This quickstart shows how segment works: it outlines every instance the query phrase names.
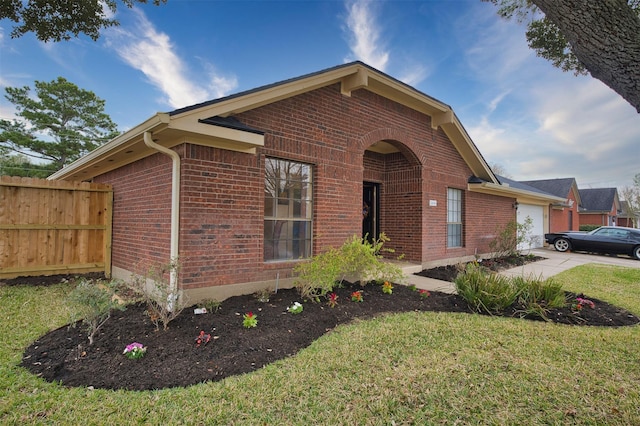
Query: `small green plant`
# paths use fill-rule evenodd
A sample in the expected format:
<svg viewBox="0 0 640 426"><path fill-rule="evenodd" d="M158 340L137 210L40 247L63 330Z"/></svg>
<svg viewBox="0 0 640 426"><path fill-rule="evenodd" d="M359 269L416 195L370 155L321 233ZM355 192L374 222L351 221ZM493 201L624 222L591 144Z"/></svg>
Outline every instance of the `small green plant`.
<svg viewBox="0 0 640 426"><path fill-rule="evenodd" d="M392 284L390 282L386 281L385 281L382 286L382 292L386 294L392 294L393 288Z"/></svg>
<svg viewBox="0 0 640 426"><path fill-rule="evenodd" d="M336 293L332 293L328 295L328 303L329 307L333 308L338 304L337 299L338 301L338 296Z"/></svg>
<svg viewBox="0 0 640 426"><path fill-rule="evenodd" d="M415 292L419 290L417 289L416 285L412 284L408 285L407 288L411 291Z"/></svg>
<svg viewBox="0 0 640 426"><path fill-rule="evenodd" d="M300 303L296 301L293 305L287 308L287 311L293 314L298 314L302 312L303 310L303 305Z"/></svg>
<svg viewBox="0 0 640 426"><path fill-rule="evenodd" d="M177 275L179 268L177 260L157 268L151 267L146 274L142 275L135 274L129 284L132 290L139 294L142 300L146 303L147 307L146 313L154 324L158 330L161 323L164 330L168 330L168 324L178 316L186 306L186 299L182 293L176 289L172 288L169 277Z"/></svg>
<svg viewBox="0 0 640 426"><path fill-rule="evenodd" d="M518 290L518 303L520 307L520 311L527 315L534 315L548 321L547 313L549 309L560 308L566 306L566 296L561 284L552 279L544 280L537 278L513 277L513 283Z"/></svg>
<svg viewBox="0 0 640 426"><path fill-rule="evenodd" d="M356 291L351 293L351 300L354 302L363 302L363 296L361 291Z"/></svg>
<svg viewBox="0 0 640 426"><path fill-rule="evenodd" d="M243 326L246 328L252 328L256 327L258 322L257 317L253 312L249 312L243 315Z"/></svg>
<svg viewBox="0 0 640 426"><path fill-rule="evenodd" d="M87 330L89 343L91 345L93 344L95 335L110 317L112 310L116 309L121 310L125 310L124 306L120 304L114 296L113 282L97 281L81 278L76 287L68 296L68 302L71 308L73 326L80 319Z"/></svg>
<svg viewBox="0 0 640 426"><path fill-rule="evenodd" d="M271 290L267 288L259 290L254 294L254 295L257 300L262 303L266 303L269 302L271 294L272 294Z"/></svg>
<svg viewBox="0 0 640 426"><path fill-rule="evenodd" d="M203 308L204 308L209 312L216 312L220 309L221 305L221 301L214 299L206 299L201 301L198 305L198 307Z"/></svg>
<svg viewBox="0 0 640 426"><path fill-rule="evenodd" d="M135 342L126 346L123 353L127 358L132 359L138 359L142 358L145 354L147 350L141 343Z"/></svg>
<svg viewBox="0 0 640 426"><path fill-rule="evenodd" d="M405 279L401 268L391 263L382 261L382 252L390 253L394 251L382 247L390 240L382 233L378 240L371 242L366 238L354 236L347 240L339 249L331 248L325 252L313 257L309 262L299 264L294 270L297 275L295 284L303 298L318 301L320 297L330 293L336 287L340 287L346 279L359 281L361 285L366 285L369 281L377 280L401 282Z"/></svg>
<svg viewBox="0 0 640 426"><path fill-rule="evenodd" d="M533 315L549 321L547 314L550 309L566 306L566 297L561 285L552 279L546 281L539 278L521 276L512 278L500 275L474 262L467 265L466 269L457 276L454 282L459 295L464 298L473 309L490 313L497 312L513 305L514 309L523 316Z"/></svg>
<svg viewBox="0 0 640 426"><path fill-rule="evenodd" d="M513 304L517 298L518 294L518 290L507 277L501 275L495 274L474 262L468 264L463 272L459 273L454 282L458 294L475 310L479 312L483 311L490 313L499 311Z"/></svg>
<svg viewBox="0 0 640 426"><path fill-rule="evenodd" d="M418 292L420 296L421 299L427 299L431 295L429 291L425 289L420 289Z"/></svg>

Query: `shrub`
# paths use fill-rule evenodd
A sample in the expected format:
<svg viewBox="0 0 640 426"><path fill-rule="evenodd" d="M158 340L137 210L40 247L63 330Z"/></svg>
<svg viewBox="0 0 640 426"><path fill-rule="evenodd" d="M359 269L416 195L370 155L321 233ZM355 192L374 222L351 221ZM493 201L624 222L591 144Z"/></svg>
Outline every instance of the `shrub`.
<svg viewBox="0 0 640 426"><path fill-rule="evenodd" d="M471 263L456 277L455 284L457 292L477 312L485 311L489 313L499 312L513 305L522 316L533 315L548 320L547 316L549 309L566 307L566 296L560 284L553 280L544 281L540 278L508 277L497 274L475 263Z"/></svg>
<svg viewBox="0 0 640 426"><path fill-rule="evenodd" d="M393 252L388 249L383 249L384 243L390 240L382 233L378 240L370 242L365 238L354 236L347 240L340 249L331 248L325 252L314 257L308 262L300 264L293 270L297 275L295 284L302 297L317 301L323 296L330 292L337 286L341 286L346 279L352 279L364 285L373 280L400 282L404 279L404 274L398 266L387 262L383 262L381 252Z"/></svg>
<svg viewBox="0 0 640 426"><path fill-rule="evenodd" d="M533 221L528 215L523 223L519 223L515 221L511 221L505 225L502 229L498 228L496 237L489 243L489 247L496 257L511 257L519 255L518 246L527 241L531 247L537 237L531 235L531 231L533 227Z"/></svg>
<svg viewBox="0 0 640 426"><path fill-rule="evenodd" d="M518 290L508 277L496 274L476 263L469 263L463 272L459 273L454 282L458 294L465 299L472 308L478 312L485 311L489 313L497 312L506 308L513 304L516 300L518 296Z"/></svg>
<svg viewBox="0 0 640 426"><path fill-rule="evenodd" d="M141 298L147 306L147 314L158 330L160 322L163 326L163 330L167 330L169 323L179 315L186 306L185 296L179 291L174 291L171 287L168 277L172 274L177 274L179 267L178 261L173 261L159 268L152 267L143 275L134 275L129 285Z"/></svg>
<svg viewBox="0 0 640 426"><path fill-rule="evenodd" d="M580 225L579 227L579 231L588 232L592 231L601 227L601 225Z"/></svg>
<svg viewBox="0 0 640 426"><path fill-rule="evenodd" d="M115 297L115 282L96 281L82 278L76 287L69 295L67 300L70 305L72 313L72 325L81 319L83 324L88 332L89 345L93 344L95 334L109 318L113 309L124 310L124 306L119 303Z"/></svg>
<svg viewBox="0 0 640 426"><path fill-rule="evenodd" d="M520 306L520 311L527 315L532 315L537 316L545 320L549 320L547 316L549 309L565 307L567 303L566 295L560 284L552 279L544 281L540 278L535 278L513 277L513 284L519 289L518 303Z"/></svg>

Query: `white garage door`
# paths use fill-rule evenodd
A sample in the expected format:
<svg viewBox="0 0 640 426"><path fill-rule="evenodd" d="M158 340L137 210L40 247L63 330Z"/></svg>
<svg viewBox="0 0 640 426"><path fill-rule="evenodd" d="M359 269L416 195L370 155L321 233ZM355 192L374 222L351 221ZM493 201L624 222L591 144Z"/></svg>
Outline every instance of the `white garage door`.
<svg viewBox="0 0 640 426"><path fill-rule="evenodd" d="M518 223L523 224L528 216L532 221L532 229L530 230L531 240L528 239L518 246L518 250L525 250L531 248L538 248L543 246L544 240L544 207L542 206L523 204L519 204L517 212L517 219Z"/></svg>

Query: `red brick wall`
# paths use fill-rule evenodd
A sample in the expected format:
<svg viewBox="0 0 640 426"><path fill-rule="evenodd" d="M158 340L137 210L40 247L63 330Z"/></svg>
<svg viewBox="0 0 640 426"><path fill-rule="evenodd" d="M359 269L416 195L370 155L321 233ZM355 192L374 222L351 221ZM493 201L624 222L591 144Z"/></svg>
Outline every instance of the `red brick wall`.
<svg viewBox="0 0 640 426"><path fill-rule="evenodd" d="M613 205L608 213L602 213L598 214L594 213L593 214L581 213L579 216L580 225L593 225L610 226L610 218L615 218L617 213L614 205ZM620 223L617 223L618 226L625 226Z"/></svg>
<svg viewBox="0 0 640 426"><path fill-rule="evenodd" d="M580 225L598 225L605 226L609 225L608 215L604 214L586 214L582 213L584 214L580 214Z"/></svg>
<svg viewBox="0 0 640 426"><path fill-rule="evenodd" d="M95 178L94 181L113 185L114 197L113 216L112 265L139 273L144 273L152 266L168 264L170 255L171 189L172 164L170 159L163 154L156 154Z"/></svg>
<svg viewBox="0 0 640 426"><path fill-rule="evenodd" d="M572 190L568 195L568 199L573 201L573 205L571 208L567 207L561 208L563 209L550 207L550 233L558 233L566 231L578 231L581 220L578 213L578 205L576 197ZM572 220L570 221L570 215L572 216Z"/></svg>
<svg viewBox="0 0 640 426"><path fill-rule="evenodd" d="M486 252L497 228L514 219L513 199L466 192L468 178L472 173L441 129L433 130L427 116L364 90L355 91L350 98L341 94L337 84L235 115L244 123L265 132L265 146L255 155L185 144L177 148L182 157L180 275L183 288L192 289L208 286L241 283L290 277L294 262L264 263L263 258L264 160L268 155L313 165L314 233L313 252L318 253L330 246L339 246L353 234L361 235L362 184L364 180L381 183L381 230L392 239L389 245L412 261L425 262ZM126 268L140 258L167 262L169 249L171 160L158 154L95 179L113 185L117 204L114 208L114 265ZM464 248L446 248L446 203L448 186L464 191ZM402 152L386 155L365 151L370 145L383 140L391 143ZM437 206L429 206L429 200L436 200Z"/></svg>

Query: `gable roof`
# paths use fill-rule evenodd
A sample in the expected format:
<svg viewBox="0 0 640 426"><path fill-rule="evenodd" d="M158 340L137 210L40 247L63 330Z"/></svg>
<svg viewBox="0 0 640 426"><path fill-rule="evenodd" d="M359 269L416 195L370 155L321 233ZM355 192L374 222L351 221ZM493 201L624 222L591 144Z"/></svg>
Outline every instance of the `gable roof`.
<svg viewBox="0 0 640 426"><path fill-rule="evenodd" d="M573 185L575 185L575 178L558 178L556 179L537 180L527 181L522 181L521 183L525 184L556 196L566 198L569 194L571 190Z"/></svg>
<svg viewBox="0 0 640 426"><path fill-rule="evenodd" d="M217 99L163 113L158 113L147 120L51 175L48 179L64 179L87 180L158 152L144 144L144 133L151 133L155 143L169 149L184 142L255 154L256 148L264 145L264 134L258 129L251 129L239 122L231 122L225 119L233 115L317 89L339 83L342 94L346 96L357 90L367 90L430 116L432 129L442 128L473 173L485 181L500 184L450 106L439 101L394 78L387 75L361 62L353 62Z"/></svg>
<svg viewBox="0 0 640 426"><path fill-rule="evenodd" d="M523 182L516 181L503 176L497 175L498 178L501 183L509 185L511 187L525 191L529 191L535 193L547 195L554 195L543 190L527 184Z"/></svg>
<svg viewBox="0 0 640 426"><path fill-rule="evenodd" d="M581 201L581 206L580 213L609 213L613 207L616 211L620 209L616 188L594 188L592 189L581 189L579 190Z"/></svg>

